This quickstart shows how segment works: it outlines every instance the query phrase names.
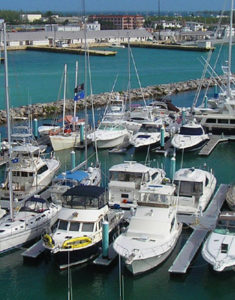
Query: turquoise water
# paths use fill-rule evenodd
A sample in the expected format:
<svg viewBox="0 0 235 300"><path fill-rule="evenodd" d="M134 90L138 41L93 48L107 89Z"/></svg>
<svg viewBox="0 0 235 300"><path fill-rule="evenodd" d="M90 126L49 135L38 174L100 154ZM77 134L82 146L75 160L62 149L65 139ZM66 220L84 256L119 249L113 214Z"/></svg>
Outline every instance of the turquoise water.
<svg viewBox="0 0 235 300"><path fill-rule="evenodd" d="M124 291L126 300L150 300L154 299L179 300L197 299L210 300L215 299L232 300L235 296L235 273L231 272L217 274L210 269L199 253L196 257L187 275L170 277L168 270L180 249L187 239L190 231L185 229L174 251L167 261L156 269L142 276L134 278L124 270ZM21 105L30 102L50 101L57 98L64 63L67 62L69 67L69 82L72 92L73 84L73 69L77 56L22 51L9 53L10 83L19 86L16 90L11 89L11 93L13 105ZM21 254L24 249L20 249L0 257L0 299L8 300L13 299L22 300L41 299L58 300L67 298L67 271L60 272L51 260L44 259L32 264L23 263ZM143 86L152 84L178 81L201 77L201 68L198 59L206 53L137 49L133 49L137 66ZM99 269L90 264L72 268L73 299L92 300L120 299L119 294L119 275L117 261L110 269ZM209 157L200 157L195 153L185 153L183 161L183 167L202 167L205 163L208 168L213 170L217 179L217 186L221 183L231 183L235 181L235 162L234 158L235 148L235 143L224 143L219 145ZM127 54L126 49L120 49L117 56L108 58L96 57L91 57L94 92L110 91L117 73L119 74L117 90L126 89L127 79ZM99 157L102 164L104 186L108 183L107 172L108 168L125 160L145 161L145 154L137 153L136 156L131 149L125 154L110 154L105 150L99 152ZM175 104L182 106L188 106L192 103L193 93L176 94L172 99ZM61 171L71 168L70 155L70 150L55 153L62 163ZM163 156L151 153L150 159L152 166L169 166L169 160L165 161ZM76 150L76 161L81 162L84 158L84 153ZM180 167L182 158L180 153L177 157L177 167ZM80 63L82 66L83 57L78 57ZM93 152L93 148L89 148L89 155ZM3 80L2 72L0 80ZM96 114L101 113L100 109ZM3 88L1 83L1 93Z"/></svg>
<svg viewBox="0 0 235 300"><path fill-rule="evenodd" d="M11 106L18 106L33 103L48 102L61 99L63 94L58 92L61 90L61 80L65 62L68 66L68 97L73 98L73 93L75 70L75 61L78 60L79 64L79 83L84 82L84 56L64 54L28 51L9 52L8 56L9 64L9 82ZM157 49L147 49L133 48L132 52L142 87L145 86L186 80L200 78L202 73L203 67L201 63L203 57L207 57L208 54L203 52L177 51ZM111 91L116 77L118 76L117 82L115 88L116 91L126 90L128 81L128 57L127 48L118 50L117 56L107 57L90 56L90 61L93 93L107 92ZM221 73L221 66L227 58L227 47L223 46L217 65L218 72ZM4 66L0 65L0 97L4 100ZM131 87L136 88L139 86L133 62L131 65ZM219 52L219 45L213 53L212 66ZM3 100L0 104L0 109L6 107ZM233 71L235 68L235 61L233 65Z"/></svg>

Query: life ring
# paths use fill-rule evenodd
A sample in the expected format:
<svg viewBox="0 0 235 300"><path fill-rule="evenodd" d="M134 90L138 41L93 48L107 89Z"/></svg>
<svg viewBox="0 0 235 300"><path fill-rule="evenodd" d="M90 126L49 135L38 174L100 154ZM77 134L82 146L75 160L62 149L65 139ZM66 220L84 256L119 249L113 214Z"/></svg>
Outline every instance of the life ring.
<svg viewBox="0 0 235 300"><path fill-rule="evenodd" d="M85 247L92 243L92 239L88 237L77 237L79 238L74 238L66 240L62 245L62 248L67 249L76 249L80 248Z"/></svg>
<svg viewBox="0 0 235 300"><path fill-rule="evenodd" d="M54 248L55 244L52 238L49 234L45 234L43 237L43 241L45 245L51 248Z"/></svg>
<svg viewBox="0 0 235 300"><path fill-rule="evenodd" d="M124 203L128 203L128 200L127 199L123 199L122 203L123 202Z"/></svg>

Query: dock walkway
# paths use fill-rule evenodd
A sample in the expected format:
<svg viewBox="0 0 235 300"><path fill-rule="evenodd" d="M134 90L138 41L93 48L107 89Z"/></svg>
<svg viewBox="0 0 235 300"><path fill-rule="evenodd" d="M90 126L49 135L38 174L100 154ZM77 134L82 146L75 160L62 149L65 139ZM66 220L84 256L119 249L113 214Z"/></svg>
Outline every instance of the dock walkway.
<svg viewBox="0 0 235 300"><path fill-rule="evenodd" d="M215 228L216 222L225 198L226 193L228 189L228 185L221 184L211 202L205 212L200 216L188 216L180 215L178 219L181 222L185 223L191 227L195 229L180 252L176 258L173 264L168 271L171 273L179 273L183 274L186 273L189 266L194 257L205 238L208 232L209 231Z"/></svg>
<svg viewBox="0 0 235 300"><path fill-rule="evenodd" d="M38 242L33 245L28 249L22 253L22 256L25 258L36 258L45 251L45 249L43 245L43 241L41 240L38 241Z"/></svg>
<svg viewBox="0 0 235 300"><path fill-rule="evenodd" d="M199 155L204 156L209 156L211 153L220 142L226 142L230 140L231 140L235 141L235 136L230 136L216 135L212 135L211 134L210 139L202 149L200 150Z"/></svg>

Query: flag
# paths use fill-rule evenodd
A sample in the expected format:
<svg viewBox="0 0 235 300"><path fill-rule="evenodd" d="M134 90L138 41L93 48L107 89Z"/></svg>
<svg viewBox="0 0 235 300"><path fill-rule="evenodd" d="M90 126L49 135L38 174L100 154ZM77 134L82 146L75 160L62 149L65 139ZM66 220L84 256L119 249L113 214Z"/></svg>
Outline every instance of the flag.
<svg viewBox="0 0 235 300"><path fill-rule="evenodd" d="M74 88L74 93L76 94L81 91L84 90L84 83L80 84Z"/></svg>
<svg viewBox="0 0 235 300"><path fill-rule="evenodd" d="M85 98L85 94L83 90L81 91L74 96L74 101L79 101L77 100L84 99Z"/></svg>
<svg viewBox="0 0 235 300"><path fill-rule="evenodd" d="M13 160L12 158L12 163L18 163L19 159L18 161L18 158L14 158Z"/></svg>

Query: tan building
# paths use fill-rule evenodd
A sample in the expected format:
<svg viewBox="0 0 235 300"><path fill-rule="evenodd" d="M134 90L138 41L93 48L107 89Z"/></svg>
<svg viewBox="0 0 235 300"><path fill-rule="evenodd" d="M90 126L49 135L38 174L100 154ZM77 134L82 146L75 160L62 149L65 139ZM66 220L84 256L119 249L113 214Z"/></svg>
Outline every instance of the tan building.
<svg viewBox="0 0 235 300"><path fill-rule="evenodd" d="M112 23L114 27L114 29L127 29L131 30L134 29L143 28L144 20L143 16L137 15L91 15L93 16L89 16L89 20L92 21L98 21L102 23L102 21L104 21L108 23Z"/></svg>
<svg viewBox="0 0 235 300"><path fill-rule="evenodd" d="M32 22L36 20L39 20L43 17L42 16L41 14L22 14L21 17L21 19L27 21Z"/></svg>

